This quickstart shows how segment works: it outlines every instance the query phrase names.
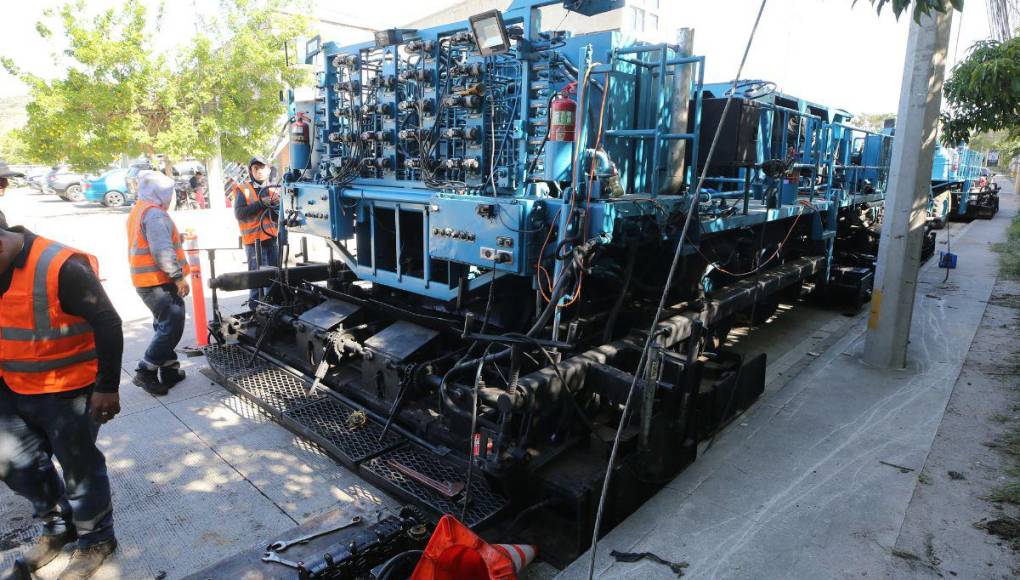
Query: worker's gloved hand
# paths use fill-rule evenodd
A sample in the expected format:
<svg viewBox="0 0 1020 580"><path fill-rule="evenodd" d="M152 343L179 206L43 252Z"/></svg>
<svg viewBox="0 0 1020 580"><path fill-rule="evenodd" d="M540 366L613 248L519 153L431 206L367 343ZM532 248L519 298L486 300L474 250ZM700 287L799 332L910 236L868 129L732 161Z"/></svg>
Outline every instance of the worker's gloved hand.
<svg viewBox="0 0 1020 580"><path fill-rule="evenodd" d="M90 396L90 412L93 419L99 424L103 424L114 418L120 411L119 394L115 392L111 393L99 392L93 392Z"/></svg>
<svg viewBox="0 0 1020 580"><path fill-rule="evenodd" d="M178 295L183 298L188 296L190 292L190 288L185 278L180 278L174 281L177 291Z"/></svg>
<svg viewBox="0 0 1020 580"><path fill-rule="evenodd" d="M275 189L267 189L260 197L259 201L264 206L271 209L278 209L280 202L280 197L278 191Z"/></svg>

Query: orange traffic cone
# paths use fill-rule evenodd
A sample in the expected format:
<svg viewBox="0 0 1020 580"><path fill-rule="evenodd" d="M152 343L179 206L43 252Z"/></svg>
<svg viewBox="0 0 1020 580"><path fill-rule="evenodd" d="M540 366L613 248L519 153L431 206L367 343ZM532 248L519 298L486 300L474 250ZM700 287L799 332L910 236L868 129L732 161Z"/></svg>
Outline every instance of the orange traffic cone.
<svg viewBox="0 0 1020 580"><path fill-rule="evenodd" d="M412 580L515 580L518 572L534 559L537 550L533 545L501 544L489 545L451 515L444 515L440 520L411 577Z"/></svg>

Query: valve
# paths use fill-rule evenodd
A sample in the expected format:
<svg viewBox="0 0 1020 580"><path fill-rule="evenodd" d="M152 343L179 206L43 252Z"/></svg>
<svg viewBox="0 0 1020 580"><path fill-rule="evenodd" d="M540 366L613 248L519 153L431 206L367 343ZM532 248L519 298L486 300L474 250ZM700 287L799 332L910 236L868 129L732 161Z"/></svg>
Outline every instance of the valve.
<svg viewBox="0 0 1020 580"><path fill-rule="evenodd" d="M428 53L432 52L435 48L435 41L416 39L408 41L405 45L406 50L411 53L425 52Z"/></svg>
<svg viewBox="0 0 1020 580"><path fill-rule="evenodd" d="M332 59L332 63L335 68L341 68L347 66L351 66L356 65L357 61L357 56L353 54L338 54Z"/></svg>
<svg viewBox="0 0 1020 580"><path fill-rule="evenodd" d="M343 92L357 93L361 87L360 81L356 80L352 80L350 81L345 81L337 84L337 90Z"/></svg>
<svg viewBox="0 0 1020 580"><path fill-rule="evenodd" d="M392 168L393 163L391 157L379 157L375 158L364 158L361 163L364 168L371 168L384 170L388 170Z"/></svg>
<svg viewBox="0 0 1020 580"><path fill-rule="evenodd" d="M477 142L480 134L480 129L477 127L454 127L452 128L447 128L444 132L444 136L449 139L464 139L470 141Z"/></svg>

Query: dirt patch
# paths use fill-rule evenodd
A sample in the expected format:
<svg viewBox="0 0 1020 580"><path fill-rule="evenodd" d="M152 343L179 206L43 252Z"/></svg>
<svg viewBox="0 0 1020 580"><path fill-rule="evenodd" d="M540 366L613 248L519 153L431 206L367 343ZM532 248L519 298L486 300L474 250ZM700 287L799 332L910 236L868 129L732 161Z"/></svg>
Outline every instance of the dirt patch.
<svg viewBox="0 0 1020 580"><path fill-rule="evenodd" d="M993 294L987 302L992 305L1016 309L1020 309L1020 295L1014 294L1001 293L997 294Z"/></svg>
<svg viewBox="0 0 1020 580"><path fill-rule="evenodd" d="M1020 520L1010 517L1006 517L976 523L975 528L983 529L989 533L1009 542L1011 547L1014 549L1020 548Z"/></svg>

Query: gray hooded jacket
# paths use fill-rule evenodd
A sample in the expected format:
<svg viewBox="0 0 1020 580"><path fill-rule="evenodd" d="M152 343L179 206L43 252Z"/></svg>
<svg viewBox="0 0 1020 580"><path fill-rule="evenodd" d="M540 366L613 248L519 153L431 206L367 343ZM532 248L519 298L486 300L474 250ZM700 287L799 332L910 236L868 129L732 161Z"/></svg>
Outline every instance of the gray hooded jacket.
<svg viewBox="0 0 1020 580"><path fill-rule="evenodd" d="M174 225L169 215L165 212L149 211L144 214L142 222L143 233L150 247L151 252L159 268L175 281L183 277L183 271L178 263L175 249L172 240ZM144 170L138 173L138 200L157 205L165 210L169 208L174 195L174 180L161 173L149 170Z"/></svg>

